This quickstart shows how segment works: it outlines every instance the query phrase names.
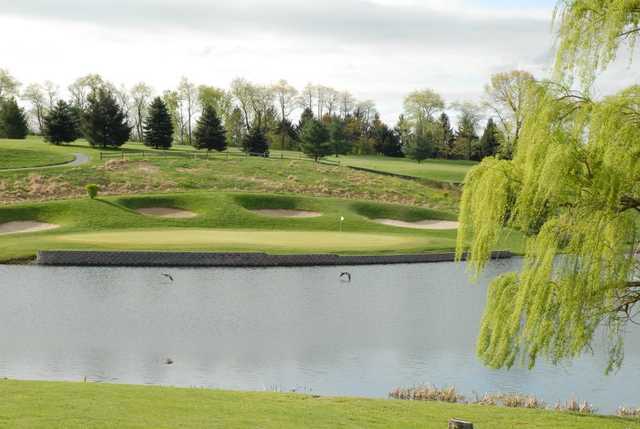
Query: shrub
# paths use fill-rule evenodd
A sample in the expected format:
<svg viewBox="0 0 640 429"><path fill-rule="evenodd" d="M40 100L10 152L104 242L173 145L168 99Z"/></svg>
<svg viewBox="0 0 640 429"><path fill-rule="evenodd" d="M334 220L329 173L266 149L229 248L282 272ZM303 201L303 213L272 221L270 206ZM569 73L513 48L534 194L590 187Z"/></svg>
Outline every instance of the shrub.
<svg viewBox="0 0 640 429"><path fill-rule="evenodd" d="M87 184L85 187L86 190L88 195L91 199L95 199L98 194L99 190L99 189L98 185L94 184Z"/></svg>

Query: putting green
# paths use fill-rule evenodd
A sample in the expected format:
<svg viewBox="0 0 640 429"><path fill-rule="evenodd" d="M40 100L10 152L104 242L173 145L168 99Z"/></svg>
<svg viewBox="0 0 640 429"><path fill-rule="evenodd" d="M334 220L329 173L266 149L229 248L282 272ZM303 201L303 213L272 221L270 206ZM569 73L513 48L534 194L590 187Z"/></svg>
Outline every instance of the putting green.
<svg viewBox="0 0 640 429"><path fill-rule="evenodd" d="M167 249L199 249L264 251L341 252L417 250L436 247L449 248L453 247L453 240L448 238L385 234L311 231L248 230L228 229L156 229L152 230L121 231L72 234L57 236L56 240L69 244L74 243L83 247L92 246L101 248L148 249L160 248Z"/></svg>

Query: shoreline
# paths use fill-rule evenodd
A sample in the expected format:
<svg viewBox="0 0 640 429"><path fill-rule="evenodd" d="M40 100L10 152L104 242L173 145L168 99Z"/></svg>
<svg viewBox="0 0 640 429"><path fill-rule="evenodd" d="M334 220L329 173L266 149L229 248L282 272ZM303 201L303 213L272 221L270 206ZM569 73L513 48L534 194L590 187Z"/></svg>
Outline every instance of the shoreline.
<svg viewBox="0 0 640 429"><path fill-rule="evenodd" d="M369 255L306 254L292 254L278 255L263 253L194 252L131 251L105 251L48 250L37 252L35 265L52 266L103 266L126 267L236 267L245 268L270 267L349 266L411 264L449 262L455 262L455 252L445 252L414 254ZM496 251L491 254L491 259L510 259L515 255L507 251ZM466 253L461 260L466 260Z"/></svg>

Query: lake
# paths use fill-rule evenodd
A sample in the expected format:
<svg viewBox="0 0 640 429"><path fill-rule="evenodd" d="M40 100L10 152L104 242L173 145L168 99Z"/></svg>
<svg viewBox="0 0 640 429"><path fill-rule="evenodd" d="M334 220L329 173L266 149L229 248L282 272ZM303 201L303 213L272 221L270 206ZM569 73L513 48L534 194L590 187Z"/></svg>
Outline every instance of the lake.
<svg viewBox="0 0 640 429"><path fill-rule="evenodd" d="M640 406L640 327L630 328L626 341L624 366L618 373L605 377L607 355L599 348L569 365L557 367L540 362L532 372L522 367L503 372L486 368L475 358L475 342L489 278L497 273L515 269L520 263L519 259L494 262L476 285L469 282L463 263L344 267L243 269L111 268L83 268L0 265L0 377L45 380L89 380L101 382L190 386L231 389L293 391L326 395L385 397L391 389L421 384L452 385L469 397L475 392L519 392L537 395L549 403L574 397L594 404L600 412L609 413L620 405ZM352 283L342 283L338 277L341 271L351 271ZM161 273L171 274L173 281Z"/></svg>

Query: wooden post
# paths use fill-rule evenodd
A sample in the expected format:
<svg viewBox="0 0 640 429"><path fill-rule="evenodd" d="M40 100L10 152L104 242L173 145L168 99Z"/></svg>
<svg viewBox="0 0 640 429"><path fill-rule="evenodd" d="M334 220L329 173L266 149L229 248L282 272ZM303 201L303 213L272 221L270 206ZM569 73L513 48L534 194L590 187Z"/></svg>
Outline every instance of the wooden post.
<svg viewBox="0 0 640 429"><path fill-rule="evenodd" d="M462 420L454 419L450 419L448 425L448 429L473 429L473 423L464 421Z"/></svg>

